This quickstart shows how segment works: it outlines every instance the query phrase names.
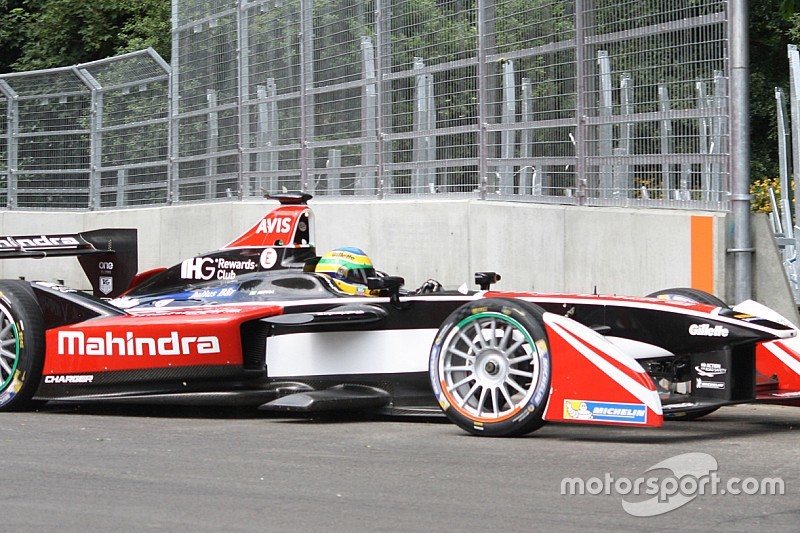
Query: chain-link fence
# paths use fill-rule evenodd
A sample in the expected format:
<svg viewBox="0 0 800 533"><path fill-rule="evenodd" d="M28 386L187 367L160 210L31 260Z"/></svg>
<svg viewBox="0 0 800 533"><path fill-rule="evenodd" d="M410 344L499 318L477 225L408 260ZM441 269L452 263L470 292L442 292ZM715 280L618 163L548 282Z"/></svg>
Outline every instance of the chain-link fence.
<svg viewBox="0 0 800 533"><path fill-rule="evenodd" d="M93 86L70 69L47 72L48 81L19 92L13 83L34 78L0 76L0 109L8 110L0 170L7 179L8 206L51 207L99 207L261 196L263 190L300 189L319 195L356 195L374 198L438 195L597 205L623 205L728 210L730 190L728 0L237 0L173 0L172 86L168 100L166 77L151 78L144 96L127 77L128 96L119 87L113 102L126 110L118 114L105 110L99 122L91 112L112 99L107 85ZM53 124L22 107L22 95L41 110ZM29 132L23 112L48 125ZM58 191L51 201L37 188Z"/></svg>

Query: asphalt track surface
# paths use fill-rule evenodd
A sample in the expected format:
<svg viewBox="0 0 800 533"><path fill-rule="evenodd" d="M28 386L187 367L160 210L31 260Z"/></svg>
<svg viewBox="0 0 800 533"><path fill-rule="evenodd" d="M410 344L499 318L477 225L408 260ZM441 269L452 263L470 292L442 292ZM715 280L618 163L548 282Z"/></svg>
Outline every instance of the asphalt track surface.
<svg viewBox="0 0 800 533"><path fill-rule="evenodd" d="M731 406L696 422L671 422L656 430L551 424L525 438L497 439L471 437L442 420L375 419L355 416L304 420L268 417L249 411L218 409L47 406L37 413L7 413L0 415L0 521L3 531L474 531L656 530L797 531L800 515L800 408L765 406ZM561 495L563 478L634 479L656 475L646 469L677 455L699 452L710 454L718 463L717 475L726 483L732 478L782 478L784 495L697 495L675 510L649 517L632 517L624 511L621 500L646 500L618 494L612 485L610 494Z"/></svg>

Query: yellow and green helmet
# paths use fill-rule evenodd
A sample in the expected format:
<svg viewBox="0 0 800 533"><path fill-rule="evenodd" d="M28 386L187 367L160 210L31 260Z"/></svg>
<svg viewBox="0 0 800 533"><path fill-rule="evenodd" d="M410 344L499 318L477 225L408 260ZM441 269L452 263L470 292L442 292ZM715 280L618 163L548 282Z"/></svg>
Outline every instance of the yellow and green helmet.
<svg viewBox="0 0 800 533"><path fill-rule="evenodd" d="M376 276L375 268L368 256L361 249L350 247L342 247L329 252L321 257L315 268L315 272L329 276L339 290L348 294L372 296L377 296L379 292L367 289L367 278Z"/></svg>

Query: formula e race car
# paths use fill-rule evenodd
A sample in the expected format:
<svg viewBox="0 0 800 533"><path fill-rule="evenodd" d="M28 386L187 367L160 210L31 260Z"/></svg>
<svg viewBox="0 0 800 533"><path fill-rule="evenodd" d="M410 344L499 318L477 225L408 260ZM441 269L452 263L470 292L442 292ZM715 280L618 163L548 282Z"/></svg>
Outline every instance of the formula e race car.
<svg viewBox="0 0 800 533"><path fill-rule="evenodd" d="M498 292L490 287L501 278L494 272L476 273L477 290L446 290L432 281L416 291L404 290L401 277L380 274L352 248L318 258L314 245L314 217L305 194L287 193L270 196L281 203L241 236L219 250L189 258L172 267L137 274L135 230L101 230L77 234L0 237L0 257L78 256L92 285L92 294L52 283L11 280L0 281L0 410L26 410L44 401L251 405L262 410L302 414L355 409L391 414L429 414L441 412L463 429L477 435L508 436L528 433L549 422L660 427L665 418L697 418L725 405L750 402L800 403L800 349L796 327L772 311L751 301L731 309L714 296L691 289L671 289L646 297Z"/></svg>

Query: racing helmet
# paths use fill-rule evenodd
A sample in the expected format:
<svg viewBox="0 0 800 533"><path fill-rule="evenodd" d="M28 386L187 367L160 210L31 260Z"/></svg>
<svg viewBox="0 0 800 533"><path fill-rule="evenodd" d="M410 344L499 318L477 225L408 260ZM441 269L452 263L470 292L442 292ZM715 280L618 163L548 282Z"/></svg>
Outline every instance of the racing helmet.
<svg viewBox="0 0 800 533"><path fill-rule="evenodd" d="M315 272L327 275L338 289L346 294L373 296L378 296L379 291L367 289L367 278L376 276L376 272L368 256L361 249L350 247L341 247L327 253L321 257L315 268Z"/></svg>

